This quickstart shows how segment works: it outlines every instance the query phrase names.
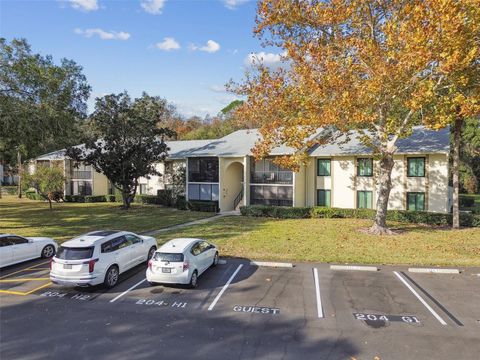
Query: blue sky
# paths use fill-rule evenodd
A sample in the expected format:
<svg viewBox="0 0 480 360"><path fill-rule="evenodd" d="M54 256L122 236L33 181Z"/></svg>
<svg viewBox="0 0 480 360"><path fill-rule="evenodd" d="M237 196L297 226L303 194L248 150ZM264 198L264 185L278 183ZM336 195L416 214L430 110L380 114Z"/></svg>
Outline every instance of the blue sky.
<svg viewBox="0 0 480 360"><path fill-rule="evenodd" d="M15 37L27 38L34 52L53 55L56 61L63 57L72 59L82 66L92 89L89 106L92 110L94 97L126 90L133 96L138 96L143 91L163 97L176 105L180 113L186 116L215 114L236 97L223 91L223 87L230 79L241 80L252 53L268 64L276 64L279 60L279 49L262 49L260 40L253 36L256 1L234 0L127 0L122 1L88 0L59 0L39 1L17 0L0 0L0 35L10 40Z"/></svg>

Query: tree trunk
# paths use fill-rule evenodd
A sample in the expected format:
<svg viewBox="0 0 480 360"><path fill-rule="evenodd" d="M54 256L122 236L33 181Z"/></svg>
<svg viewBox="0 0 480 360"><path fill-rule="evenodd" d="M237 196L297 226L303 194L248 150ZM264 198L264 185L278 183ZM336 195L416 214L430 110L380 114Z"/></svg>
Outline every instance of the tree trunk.
<svg viewBox="0 0 480 360"><path fill-rule="evenodd" d="M18 175L18 198L22 198L22 159L21 154L19 150L17 150L17 157Z"/></svg>
<svg viewBox="0 0 480 360"><path fill-rule="evenodd" d="M123 189L122 190L123 209L125 210L128 210L130 206L130 196L128 192Z"/></svg>
<svg viewBox="0 0 480 360"><path fill-rule="evenodd" d="M48 198L50 211L54 210L53 209L52 204L52 202L49 196Z"/></svg>
<svg viewBox="0 0 480 360"><path fill-rule="evenodd" d="M453 180L453 212L452 227L457 230L460 226L459 201L459 172L460 150L460 141L461 129L463 121L463 118L457 118L454 125L453 156L452 176Z"/></svg>
<svg viewBox="0 0 480 360"><path fill-rule="evenodd" d="M379 188L377 203L376 215L372 226L369 230L370 233L378 235L389 234L394 233L387 227L386 220L389 197L392 185L391 176L392 171L394 164L393 154L385 153L380 161Z"/></svg>

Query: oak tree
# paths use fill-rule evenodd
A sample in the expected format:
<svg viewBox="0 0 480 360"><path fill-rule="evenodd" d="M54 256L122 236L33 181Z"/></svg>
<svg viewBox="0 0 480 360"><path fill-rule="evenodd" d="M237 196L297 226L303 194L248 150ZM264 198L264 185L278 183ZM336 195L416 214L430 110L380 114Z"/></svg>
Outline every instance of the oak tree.
<svg viewBox="0 0 480 360"><path fill-rule="evenodd" d="M232 84L233 91L246 96L246 102L239 109L239 115L252 125L259 126L263 138L254 151L256 157L266 156L271 148L283 143L298 150L294 156L278 159L279 163L295 168L305 161L305 139L310 138L321 127L329 127L345 133L356 130L362 143L372 149L373 156L378 160L378 192L375 221L369 232L377 234L391 233L386 224L386 215L392 183L391 176L398 139L409 136L414 125L423 124L433 129L438 129L447 125L449 120L437 117L435 105L439 102L438 92L451 82L443 72L451 73L458 70L458 77L465 69L463 58L472 59L478 50L478 42L469 48L459 46L453 51L441 51L451 40L456 28L455 39L468 36L480 21L478 0L453 1L447 0L400 0L382 1L368 0L350 1L346 0L304 1L278 0L261 0L258 4L255 32L265 45L280 48L285 65L271 71L260 63L252 70L248 72L242 84ZM460 105L469 102L458 98ZM428 110L428 117L422 110Z"/></svg>
<svg viewBox="0 0 480 360"><path fill-rule="evenodd" d="M174 135L172 131L158 126L165 117L169 116L169 106L165 100L145 93L139 98L132 100L128 94L124 93L107 95L96 99L95 109L89 120L89 132L87 140L84 145L67 148L67 156L78 162L83 162L90 165L98 172L103 174L110 180L111 184L121 192L122 196L124 209L128 209L136 194L139 178L154 175L160 175L154 166L165 159L168 149L163 139Z"/></svg>

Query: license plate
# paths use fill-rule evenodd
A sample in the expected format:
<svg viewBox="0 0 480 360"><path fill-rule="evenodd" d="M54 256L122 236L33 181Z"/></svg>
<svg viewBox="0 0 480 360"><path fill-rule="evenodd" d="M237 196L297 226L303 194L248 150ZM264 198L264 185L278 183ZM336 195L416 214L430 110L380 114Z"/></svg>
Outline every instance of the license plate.
<svg viewBox="0 0 480 360"><path fill-rule="evenodd" d="M162 268L162 273L171 273L171 268Z"/></svg>
<svg viewBox="0 0 480 360"><path fill-rule="evenodd" d="M65 269L72 269L72 265L70 264L64 264L63 267Z"/></svg>

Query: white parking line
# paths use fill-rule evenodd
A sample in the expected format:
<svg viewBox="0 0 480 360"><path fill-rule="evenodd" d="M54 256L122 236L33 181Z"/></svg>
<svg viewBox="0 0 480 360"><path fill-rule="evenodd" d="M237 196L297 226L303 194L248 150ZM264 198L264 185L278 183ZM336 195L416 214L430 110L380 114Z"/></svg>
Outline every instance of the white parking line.
<svg viewBox="0 0 480 360"><path fill-rule="evenodd" d="M318 272L317 268L314 268L314 275L315 289L316 293L317 309L318 317L320 318L324 318L323 308L322 305L320 293L320 289Z"/></svg>
<svg viewBox="0 0 480 360"><path fill-rule="evenodd" d="M114 298L115 299L110 300L110 303L112 303L114 302L123 296L137 287L147 280L146 278L145 278L125 291Z"/></svg>
<svg viewBox="0 0 480 360"><path fill-rule="evenodd" d="M401 281L417 298L431 313L442 325L447 325L447 324L434 310L414 289L413 288L397 271L394 271L394 273Z"/></svg>
<svg viewBox="0 0 480 360"><path fill-rule="evenodd" d="M234 278L243 266L243 264L240 264L232 275L215 298L208 308L208 311L211 311L214 307L227 288L233 280Z"/></svg>

